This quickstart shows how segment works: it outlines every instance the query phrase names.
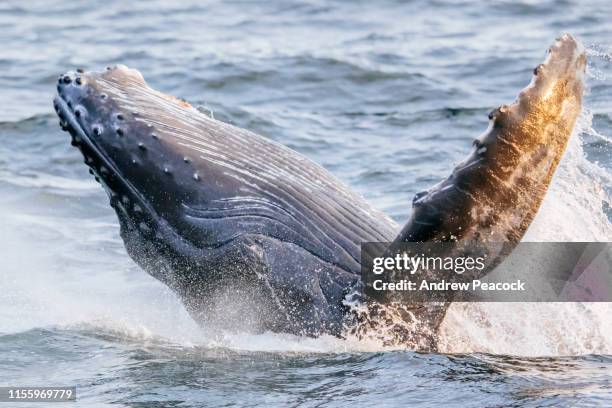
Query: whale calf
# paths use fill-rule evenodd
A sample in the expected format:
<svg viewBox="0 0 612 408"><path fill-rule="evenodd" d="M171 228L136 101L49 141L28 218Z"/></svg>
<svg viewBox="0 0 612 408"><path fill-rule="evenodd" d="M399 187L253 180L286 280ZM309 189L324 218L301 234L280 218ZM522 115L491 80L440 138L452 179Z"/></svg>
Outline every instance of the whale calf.
<svg viewBox="0 0 612 408"><path fill-rule="evenodd" d="M79 70L60 75L54 105L62 128L72 135L72 144L79 148L88 167L107 192L120 224L120 233L128 253L143 269L176 292L193 318L202 325L254 332L271 331L313 336L328 334L341 336L360 321L345 299L360 286L361 242L519 242L537 212L581 110L586 55L579 43L567 33L552 45L545 61L536 67L531 83L521 92L515 102L491 111L488 130L475 141L469 157L454 169L449 177L430 189L415 196L409 221L402 227L372 207L322 167L289 148L248 131L211 118L185 102L150 88L138 71L119 65L100 72ZM435 332L443 319L448 303L413 305L413 315Z"/></svg>

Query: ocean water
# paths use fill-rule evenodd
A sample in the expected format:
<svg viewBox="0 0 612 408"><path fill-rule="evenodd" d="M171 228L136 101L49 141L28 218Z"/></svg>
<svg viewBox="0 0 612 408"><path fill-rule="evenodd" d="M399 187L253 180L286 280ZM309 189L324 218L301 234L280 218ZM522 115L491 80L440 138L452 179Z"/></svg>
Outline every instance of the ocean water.
<svg viewBox="0 0 612 408"><path fill-rule="evenodd" d="M118 62L139 69L153 87L185 99L218 118L263 134L317 161L400 223L409 217L412 195L442 179L469 151L471 140L485 130L490 109L513 100L556 36L569 31L588 47L588 86L583 114L541 209L525 239L535 241L612 241L612 56L612 4L608 1L396 1L186 2L160 1L134 2L5 1L0 2L0 280L0 386L77 385L79 406L160 407L269 406L504 406L612 406L612 304L454 304L442 326L441 354L386 348L374 341L326 337L315 339L267 333L262 335L213 332L194 323L173 294L135 265L126 254L118 234L118 223L103 191L88 173L80 155L59 127L51 103L58 74L79 66L95 70Z"/></svg>

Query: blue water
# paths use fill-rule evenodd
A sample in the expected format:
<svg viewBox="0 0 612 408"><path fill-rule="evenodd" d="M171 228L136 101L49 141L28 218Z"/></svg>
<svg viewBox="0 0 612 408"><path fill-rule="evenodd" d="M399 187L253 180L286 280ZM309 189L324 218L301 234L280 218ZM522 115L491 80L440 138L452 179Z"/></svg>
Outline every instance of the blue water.
<svg viewBox="0 0 612 408"><path fill-rule="evenodd" d="M412 195L440 180L469 151L471 140L485 130L490 109L512 101L557 35L569 31L587 46L589 60L588 89L579 126L529 236L535 240L612 241L612 4L608 1L507 1L485 2L456 1L304 2L123 2L15 1L0 1L0 226L0 385L77 385L79 406L172 407L227 406L612 406L612 305L489 305L488 309L454 307L444 325L445 354L422 354L407 350L390 350L368 341L212 332L195 324L171 292L136 266L125 253L114 214L102 189L94 182L66 134L60 131L51 103L58 74L79 66L96 70L118 62L139 69L152 87L185 99L218 118L267 136L312 158L401 223L409 216Z"/></svg>

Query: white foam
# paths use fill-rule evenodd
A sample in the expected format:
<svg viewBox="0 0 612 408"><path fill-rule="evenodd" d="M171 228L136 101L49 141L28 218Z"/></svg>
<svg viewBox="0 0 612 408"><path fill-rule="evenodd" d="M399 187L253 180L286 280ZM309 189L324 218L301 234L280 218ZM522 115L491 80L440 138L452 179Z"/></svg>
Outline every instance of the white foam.
<svg viewBox="0 0 612 408"><path fill-rule="evenodd" d="M612 303L504 303L470 304L454 303L449 309L441 330L441 351L455 353L486 352L490 353L535 356L556 355L612 354ZM540 209L523 241L542 242L573 242L612 241L612 225L604 213L603 203L612 203L610 193L603 190L602 185L610 185L611 175L602 168L586 159L582 144L581 133L592 134L591 115L586 109L579 119L576 129Z"/></svg>

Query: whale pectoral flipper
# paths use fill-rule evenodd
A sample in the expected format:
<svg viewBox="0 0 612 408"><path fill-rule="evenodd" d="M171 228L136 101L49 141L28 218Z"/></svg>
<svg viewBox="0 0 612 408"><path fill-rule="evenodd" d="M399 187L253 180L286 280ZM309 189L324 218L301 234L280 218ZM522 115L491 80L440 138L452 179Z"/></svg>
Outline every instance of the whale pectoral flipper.
<svg viewBox="0 0 612 408"><path fill-rule="evenodd" d="M576 120L581 111L586 61L584 48L567 34L557 40L543 64L538 65L530 84L521 91L516 101L510 105L503 105L490 113L488 130L474 142L469 156L454 168L450 176L428 190L415 195L411 217L394 240L394 245L404 242L456 242L471 245L502 244L504 249L497 254L508 253L522 238L537 212L574 128ZM436 329L442 321L451 297L446 302L427 304L416 313ZM488 268L472 278L476 279L489 272L500 260L489 259Z"/></svg>
<svg viewBox="0 0 612 408"><path fill-rule="evenodd" d="M503 105L489 115L490 122L487 131L474 142L469 156L453 170L450 176L424 193L420 193L414 198L412 216L395 240L412 242L431 241L519 242L537 212L558 163L564 151L581 109L586 61L584 49L575 39L566 34L553 45L547 58L535 71L532 81L519 95L512 105Z"/></svg>

